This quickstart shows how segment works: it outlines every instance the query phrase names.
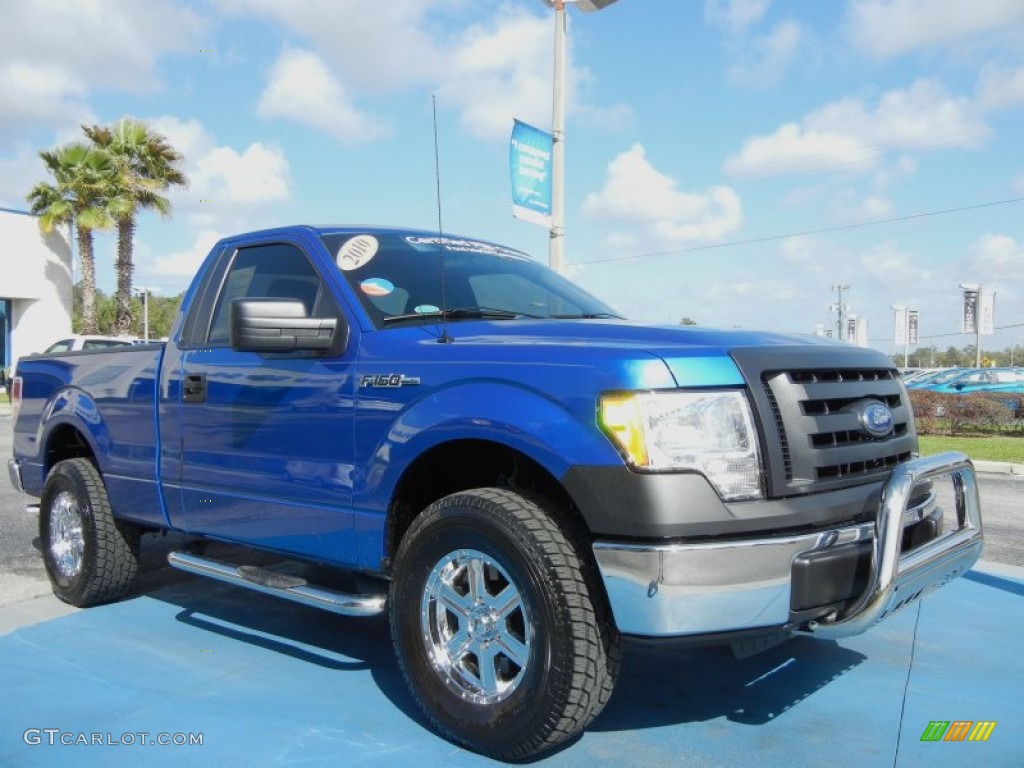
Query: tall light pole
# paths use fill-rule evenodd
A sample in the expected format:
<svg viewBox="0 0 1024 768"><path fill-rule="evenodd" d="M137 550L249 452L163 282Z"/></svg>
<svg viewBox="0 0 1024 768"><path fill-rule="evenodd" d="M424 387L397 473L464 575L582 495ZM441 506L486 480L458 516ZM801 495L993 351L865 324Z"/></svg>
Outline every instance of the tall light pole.
<svg viewBox="0 0 1024 768"><path fill-rule="evenodd" d="M566 80L565 63L566 41L566 5L571 4L585 12L599 11L617 0L541 0L550 8L555 10L552 134L551 223L549 234L549 267L560 274L564 264L564 185L565 100Z"/></svg>
<svg viewBox="0 0 1024 768"><path fill-rule="evenodd" d="M846 341L848 336L846 327L848 306L844 301L843 294L850 289L850 286L841 284L834 284L831 288L837 292L837 302L834 306L837 312L837 332L839 341Z"/></svg>

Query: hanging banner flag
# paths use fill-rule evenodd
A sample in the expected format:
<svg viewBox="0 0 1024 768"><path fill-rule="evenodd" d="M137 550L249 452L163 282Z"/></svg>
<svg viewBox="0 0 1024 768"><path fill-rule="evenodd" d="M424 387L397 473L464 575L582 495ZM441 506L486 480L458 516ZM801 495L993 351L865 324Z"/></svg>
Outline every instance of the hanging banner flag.
<svg viewBox="0 0 1024 768"><path fill-rule="evenodd" d="M975 288L964 288L963 294L964 300L962 322L962 333L967 334L975 334L977 330L978 290Z"/></svg>
<svg viewBox="0 0 1024 768"><path fill-rule="evenodd" d="M980 324L980 334L985 335L994 335L994 310L995 292L981 292L979 298L978 317Z"/></svg>
<svg viewBox="0 0 1024 768"><path fill-rule="evenodd" d="M854 334L851 338L858 347L869 347L868 330L868 318L855 318Z"/></svg>
<svg viewBox="0 0 1024 768"><path fill-rule="evenodd" d="M907 311L905 307L901 305L892 307L895 311L894 326L894 343L896 347L904 347L907 343L907 332L908 328Z"/></svg>
<svg viewBox="0 0 1024 768"><path fill-rule="evenodd" d="M553 140L551 135L515 119L510 144L510 169L514 216L523 220L549 227L551 226L551 203L552 197L551 174Z"/></svg>
<svg viewBox="0 0 1024 768"><path fill-rule="evenodd" d="M919 312L916 310L909 310L907 321L907 333L909 346L917 346L919 343Z"/></svg>

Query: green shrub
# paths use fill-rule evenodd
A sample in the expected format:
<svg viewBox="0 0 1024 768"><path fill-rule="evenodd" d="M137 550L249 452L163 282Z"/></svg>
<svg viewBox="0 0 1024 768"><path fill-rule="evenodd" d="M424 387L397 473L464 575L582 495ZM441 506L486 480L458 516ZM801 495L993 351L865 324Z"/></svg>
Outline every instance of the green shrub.
<svg viewBox="0 0 1024 768"><path fill-rule="evenodd" d="M940 393L921 389L913 389L908 391L919 435L1024 434L1024 396L1009 392L980 392L965 394Z"/></svg>

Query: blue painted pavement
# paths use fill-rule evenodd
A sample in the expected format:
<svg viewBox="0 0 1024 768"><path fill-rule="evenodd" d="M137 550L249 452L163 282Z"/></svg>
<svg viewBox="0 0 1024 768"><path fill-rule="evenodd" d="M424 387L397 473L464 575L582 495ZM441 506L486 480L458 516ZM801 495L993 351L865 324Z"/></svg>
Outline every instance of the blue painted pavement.
<svg viewBox="0 0 1024 768"><path fill-rule="evenodd" d="M0 766L176 765L252 766L315 765L350 766L476 766L496 763L457 748L433 735L425 726L405 688L393 656L385 621L340 617L184 575L179 581L116 604L82 611L0 636ZM619 685L606 711L579 740L539 762L547 766L898 766L1024 766L1024 580L976 570L860 637L837 643L800 638L749 659L735 660L726 649L677 650L629 644ZM997 721L988 742L921 742L926 727L933 721ZM201 734L202 744L152 744L156 741L186 740Z"/></svg>

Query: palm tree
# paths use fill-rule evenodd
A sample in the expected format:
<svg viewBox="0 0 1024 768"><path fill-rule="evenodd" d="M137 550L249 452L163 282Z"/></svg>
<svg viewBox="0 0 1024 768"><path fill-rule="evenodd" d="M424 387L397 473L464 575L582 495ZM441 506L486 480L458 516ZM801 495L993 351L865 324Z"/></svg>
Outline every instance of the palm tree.
<svg viewBox="0 0 1024 768"><path fill-rule="evenodd" d="M114 173L115 169L109 154L80 143L70 143L49 152L40 152L40 156L56 183L40 182L26 196L33 213L40 216L39 223L42 232L49 233L60 224L71 223L74 227L79 250L82 274L82 333L97 333L95 304L96 291L93 231L111 226L112 220L105 206L115 180Z"/></svg>
<svg viewBox="0 0 1024 768"><path fill-rule="evenodd" d="M116 269L117 275L116 305L117 309L115 328L117 333L128 333L132 326L133 242L138 212L152 208L164 216L169 214L171 207L170 201L160 193L172 186L187 186L187 178L179 166L184 157L172 147L164 136L151 130L146 123L126 116L112 126L82 126L83 130L96 146L110 153L118 169L117 191L110 199L108 209L117 222L118 236Z"/></svg>

